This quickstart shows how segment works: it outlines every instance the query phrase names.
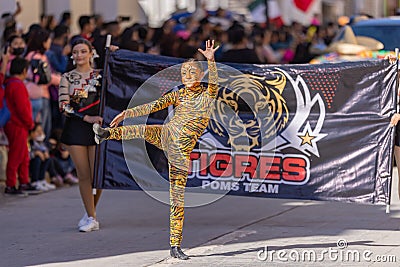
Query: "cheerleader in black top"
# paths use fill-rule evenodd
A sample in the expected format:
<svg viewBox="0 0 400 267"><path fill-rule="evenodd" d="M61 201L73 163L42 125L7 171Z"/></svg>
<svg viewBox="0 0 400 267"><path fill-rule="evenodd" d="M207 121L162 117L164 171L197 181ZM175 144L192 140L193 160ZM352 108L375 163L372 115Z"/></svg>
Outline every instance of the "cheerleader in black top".
<svg viewBox="0 0 400 267"><path fill-rule="evenodd" d="M102 123L102 117L98 116L100 97L101 81L102 77L100 71L93 69L92 64L93 58L95 54L93 50L90 42L84 39L79 39L72 45L72 58L74 62L75 69L63 75L60 82L59 91L59 106L63 113L67 118L62 135L61 140L67 147L77 170L77 175L79 179L79 188L81 196L86 212L83 217L78 223L78 227L81 232L88 232L99 229L99 223L96 217L96 205L98 202L101 194L101 190L97 190L96 196L92 194L92 182L94 170L95 149L94 134L92 128L93 123Z"/></svg>

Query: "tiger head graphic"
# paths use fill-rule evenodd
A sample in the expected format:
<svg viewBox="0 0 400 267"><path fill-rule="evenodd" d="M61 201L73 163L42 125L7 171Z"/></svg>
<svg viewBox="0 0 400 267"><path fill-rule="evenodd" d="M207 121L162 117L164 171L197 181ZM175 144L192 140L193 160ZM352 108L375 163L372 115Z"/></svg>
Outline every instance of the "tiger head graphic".
<svg viewBox="0 0 400 267"><path fill-rule="evenodd" d="M208 128L222 138L227 138L227 142L235 151L249 151L254 148L260 147L263 142L270 142L288 125L289 113L284 97L283 99L282 93L286 85L286 78L284 74L278 71L271 72L272 79L249 74L242 74L225 78L220 78L219 85L223 84L220 90L216 103L213 107L211 114L211 119Z"/></svg>

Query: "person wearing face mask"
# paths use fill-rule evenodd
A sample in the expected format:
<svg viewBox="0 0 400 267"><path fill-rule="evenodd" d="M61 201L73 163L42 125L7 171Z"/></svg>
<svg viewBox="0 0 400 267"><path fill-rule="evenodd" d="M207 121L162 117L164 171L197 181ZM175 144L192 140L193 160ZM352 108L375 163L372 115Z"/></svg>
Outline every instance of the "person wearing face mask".
<svg viewBox="0 0 400 267"><path fill-rule="evenodd" d="M52 178L56 177L56 173L51 162L49 151L44 141L46 136L43 131L42 127L40 123L36 123L30 132L29 140L30 150L30 162L29 166L31 177L31 184L37 189L43 191L47 191L56 189L56 186L47 182L45 178L45 173L48 172Z"/></svg>
<svg viewBox="0 0 400 267"><path fill-rule="evenodd" d="M9 69L10 71L10 65L12 60L17 57L24 57L24 55L26 51L26 44L24 40L21 36L17 35L13 35L8 38L5 48L4 46L4 52L7 53L8 51L8 61L6 65L6 68L5 73L6 77L10 76Z"/></svg>
<svg viewBox="0 0 400 267"><path fill-rule="evenodd" d="M29 177L29 153L27 144L29 131L34 125L32 117L32 111L27 90L23 82L26 77L29 65L28 61L20 57L18 57L12 60L10 67L10 73L11 77L5 80L5 94L6 102L11 114L10 120L6 124L4 128L9 143L8 160L6 170L6 183L5 194L23 196L40 192L35 187L31 185ZM19 181L19 186L17 189L17 178Z"/></svg>
<svg viewBox="0 0 400 267"><path fill-rule="evenodd" d="M10 45L10 53L16 57L23 57L26 51L26 44L24 40L21 36L15 35L14 35L10 37L8 42Z"/></svg>
<svg viewBox="0 0 400 267"><path fill-rule="evenodd" d="M168 159L169 167L170 195L170 255L175 258L185 260L189 258L181 249L182 231L184 216L184 194L188 173L190 158L190 154L199 138L209 123L209 113L211 106L217 95L218 85L218 75L214 55L218 47L214 48L214 41L207 40L206 45L206 50L197 49L208 61L209 78L207 88L200 83L204 73L201 63L192 59L183 63L181 67L182 82L185 87L173 92L161 96L158 100L123 111L114 118L110 124L110 128L101 128L100 124L94 124L93 129L96 135L95 139L97 143L107 140L125 140L137 138L143 138L148 142L165 151ZM175 105L175 114L169 122L163 125L132 125L116 127L124 118L143 116L163 109L171 105Z"/></svg>
<svg viewBox="0 0 400 267"><path fill-rule="evenodd" d="M13 36L11 37L10 48L10 53L16 57L23 57L26 51L26 45L24 40L19 36Z"/></svg>
<svg viewBox="0 0 400 267"><path fill-rule="evenodd" d="M25 52L26 52L26 44L24 40L21 36L17 35L13 35L7 40L7 44L10 48L10 53L15 57L23 57ZM12 57L9 59L11 60L14 58Z"/></svg>

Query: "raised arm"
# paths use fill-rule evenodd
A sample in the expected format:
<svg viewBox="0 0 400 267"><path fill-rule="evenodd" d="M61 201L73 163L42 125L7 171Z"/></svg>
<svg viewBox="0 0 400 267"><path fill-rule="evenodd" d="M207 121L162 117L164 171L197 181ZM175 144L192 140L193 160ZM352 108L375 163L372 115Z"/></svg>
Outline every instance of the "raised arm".
<svg viewBox="0 0 400 267"><path fill-rule="evenodd" d="M214 46L214 40L209 40L207 41L206 42L206 48L207 49L203 50L199 48L198 51L207 59L208 65L209 76L208 83L208 91L211 97L215 98L217 94L218 84L218 74L214 56L215 52L219 47L213 48Z"/></svg>
<svg viewBox="0 0 400 267"><path fill-rule="evenodd" d="M6 52L4 54L4 52L2 53L1 62L0 71L0 75L2 75L1 85L4 81L7 68L7 64L9 63L9 58L11 53L10 52L10 47L8 47Z"/></svg>

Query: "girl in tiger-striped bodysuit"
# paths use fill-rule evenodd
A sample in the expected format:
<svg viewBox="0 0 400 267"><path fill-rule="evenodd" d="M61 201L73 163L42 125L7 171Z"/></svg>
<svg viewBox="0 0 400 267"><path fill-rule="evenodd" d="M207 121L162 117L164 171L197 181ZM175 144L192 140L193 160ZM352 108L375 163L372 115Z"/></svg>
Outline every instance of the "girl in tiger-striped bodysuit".
<svg viewBox="0 0 400 267"><path fill-rule="evenodd" d="M95 124L93 128L96 134L96 140L98 143L107 139L124 140L136 138L142 138L166 152L169 164L170 196L170 242L171 248L170 253L172 257L183 259L188 259L188 256L184 254L180 248L182 237L182 231L184 216L184 192L188 173L190 154L199 138L207 126L209 119L210 105L216 97L218 87L217 82L218 78L216 64L214 60L214 54L218 47L214 48L214 41L206 41L206 50L198 49L206 58L208 62L209 77L208 88L203 87L200 83L203 73L200 62L190 60L182 64L181 70L182 80L185 87L177 91L166 94L155 101L130 109L124 111L115 117L107 129L101 128L99 124ZM125 117L134 117L146 115L168 107L170 105L175 105L175 113L172 119L167 123L163 125L135 125L116 127Z"/></svg>

